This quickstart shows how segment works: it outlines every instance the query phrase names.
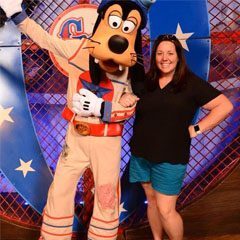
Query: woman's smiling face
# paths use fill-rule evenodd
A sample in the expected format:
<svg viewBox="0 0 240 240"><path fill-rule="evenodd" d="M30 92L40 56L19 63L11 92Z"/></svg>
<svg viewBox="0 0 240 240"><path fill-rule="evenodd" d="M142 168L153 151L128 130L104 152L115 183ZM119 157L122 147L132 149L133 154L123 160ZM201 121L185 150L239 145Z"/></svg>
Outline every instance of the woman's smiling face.
<svg viewBox="0 0 240 240"><path fill-rule="evenodd" d="M157 48L156 55L156 64L162 74L162 76L170 76L174 74L178 62L178 58L175 46L171 41L161 41Z"/></svg>

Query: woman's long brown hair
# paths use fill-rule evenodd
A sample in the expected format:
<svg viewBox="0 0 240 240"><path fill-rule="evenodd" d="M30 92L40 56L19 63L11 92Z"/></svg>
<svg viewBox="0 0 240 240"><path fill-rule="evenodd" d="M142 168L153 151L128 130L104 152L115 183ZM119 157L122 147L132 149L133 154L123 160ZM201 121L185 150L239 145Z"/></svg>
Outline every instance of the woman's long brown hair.
<svg viewBox="0 0 240 240"><path fill-rule="evenodd" d="M175 72L173 77L172 84L173 88L175 92L179 91L185 82L187 73L189 72L184 55L182 46L179 40L173 35L159 35L157 39L155 41L152 50L149 70L146 75L146 86L148 90L152 91L158 87L159 78L161 77L161 72L157 66L156 61L156 55L157 49L160 43L164 41L168 41L172 42L175 46L177 54L179 60L177 64Z"/></svg>

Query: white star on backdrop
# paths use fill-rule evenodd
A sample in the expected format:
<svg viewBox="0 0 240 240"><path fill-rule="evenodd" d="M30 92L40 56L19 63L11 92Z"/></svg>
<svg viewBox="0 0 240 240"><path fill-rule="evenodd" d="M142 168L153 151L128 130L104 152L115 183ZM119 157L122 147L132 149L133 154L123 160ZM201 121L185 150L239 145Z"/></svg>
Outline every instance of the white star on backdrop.
<svg viewBox="0 0 240 240"><path fill-rule="evenodd" d="M21 159L19 159L20 161L20 166L14 170L18 171L22 171L23 173L24 179L29 171L31 172L35 172L35 169L34 169L30 166L32 162L32 160L31 160L27 162L25 162Z"/></svg>
<svg viewBox="0 0 240 240"><path fill-rule="evenodd" d="M185 50L189 51L189 49L186 42L188 39L189 38L194 34L194 32L190 33L183 33L183 32L179 23L178 23L175 35L178 39L180 42L182 46Z"/></svg>
<svg viewBox="0 0 240 240"><path fill-rule="evenodd" d="M8 108L4 109L0 104L0 127L4 121L14 122L13 120L9 115L13 109L13 107Z"/></svg>
<svg viewBox="0 0 240 240"><path fill-rule="evenodd" d="M120 204L119 209L119 213L121 214L123 212L127 212L126 208L125 210L123 206L124 204L124 202Z"/></svg>

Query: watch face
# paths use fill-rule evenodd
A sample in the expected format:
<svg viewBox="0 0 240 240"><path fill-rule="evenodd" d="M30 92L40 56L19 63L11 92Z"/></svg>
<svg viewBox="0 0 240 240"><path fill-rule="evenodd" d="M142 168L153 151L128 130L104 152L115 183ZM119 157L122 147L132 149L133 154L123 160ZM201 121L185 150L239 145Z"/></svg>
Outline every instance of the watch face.
<svg viewBox="0 0 240 240"><path fill-rule="evenodd" d="M195 132L199 132L200 130L199 125L194 125L194 128Z"/></svg>

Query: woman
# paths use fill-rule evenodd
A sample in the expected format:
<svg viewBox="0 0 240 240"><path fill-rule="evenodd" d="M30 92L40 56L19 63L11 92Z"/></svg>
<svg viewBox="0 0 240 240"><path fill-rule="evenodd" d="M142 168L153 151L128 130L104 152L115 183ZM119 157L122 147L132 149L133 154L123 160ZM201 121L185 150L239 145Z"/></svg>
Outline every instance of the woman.
<svg viewBox="0 0 240 240"><path fill-rule="evenodd" d="M176 203L182 184L189 158L191 138L195 137L203 132L211 129L223 120L229 114L233 107L230 101L220 92L212 87L210 84L193 74L186 65L182 47L178 39L172 35L161 35L156 40L152 50L150 70L148 72L146 78L146 84L143 92L137 105L136 117L133 129L133 136L130 143L132 155L130 161L130 182L141 182L147 197L148 205L147 213L152 232L155 240L161 240L164 229L171 240L181 240L183 237L183 222L181 217L176 210ZM199 107L209 110L208 114L196 124L192 125L193 118ZM134 96L124 95L121 100L121 104L127 106L132 104L138 99Z"/></svg>

